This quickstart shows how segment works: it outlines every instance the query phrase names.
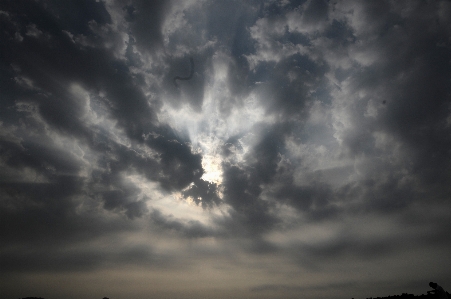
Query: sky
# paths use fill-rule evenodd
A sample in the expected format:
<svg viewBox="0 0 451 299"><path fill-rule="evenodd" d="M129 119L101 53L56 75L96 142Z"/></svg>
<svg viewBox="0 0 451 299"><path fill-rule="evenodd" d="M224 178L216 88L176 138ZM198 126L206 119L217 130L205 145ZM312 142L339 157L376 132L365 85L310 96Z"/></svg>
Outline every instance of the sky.
<svg viewBox="0 0 451 299"><path fill-rule="evenodd" d="M426 293L432 280L451 292L451 27L451 1L393 1L313 0L224 1L66 0L6 0L0 2L0 286L1 298L36 296L47 298L176 299L199 298L342 299Z"/></svg>

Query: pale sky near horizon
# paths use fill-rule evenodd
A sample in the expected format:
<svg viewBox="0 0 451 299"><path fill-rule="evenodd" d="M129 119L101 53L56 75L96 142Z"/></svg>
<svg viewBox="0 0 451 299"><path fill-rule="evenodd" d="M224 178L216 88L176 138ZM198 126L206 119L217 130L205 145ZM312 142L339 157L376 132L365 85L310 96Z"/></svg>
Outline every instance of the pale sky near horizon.
<svg viewBox="0 0 451 299"><path fill-rule="evenodd" d="M355 299L408 293L425 294L432 280L451 292L451 1L270 0L266 1L24 0L7 0L0 3L0 297L86 298L134 299L243 298Z"/></svg>

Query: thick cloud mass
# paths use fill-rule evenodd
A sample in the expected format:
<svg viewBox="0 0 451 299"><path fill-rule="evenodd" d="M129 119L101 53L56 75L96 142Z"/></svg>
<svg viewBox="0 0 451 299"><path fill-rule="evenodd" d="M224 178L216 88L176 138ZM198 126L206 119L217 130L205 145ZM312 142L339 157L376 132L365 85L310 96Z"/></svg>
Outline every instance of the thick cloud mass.
<svg viewBox="0 0 451 299"><path fill-rule="evenodd" d="M430 281L436 281L450 292L451 206L451 3L447 1L281 1L134 1L111 0L95 1L7 0L0 2L0 286L2 297L89 298L195 297L248 298L363 298L406 293L425 294Z"/></svg>

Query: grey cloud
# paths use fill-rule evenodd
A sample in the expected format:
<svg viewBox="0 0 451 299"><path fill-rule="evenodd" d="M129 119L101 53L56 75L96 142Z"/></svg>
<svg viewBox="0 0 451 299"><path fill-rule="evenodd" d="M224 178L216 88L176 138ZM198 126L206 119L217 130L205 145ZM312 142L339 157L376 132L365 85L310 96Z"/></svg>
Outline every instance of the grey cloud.
<svg viewBox="0 0 451 299"><path fill-rule="evenodd" d="M148 211L144 200L135 200L137 193L138 189L133 190L132 188L122 187L122 188L115 190L100 192L99 196L100 195L104 202L104 208L108 210L124 210L128 218L132 219L136 217L140 217ZM117 184L115 187L118 188Z"/></svg>
<svg viewBox="0 0 451 299"><path fill-rule="evenodd" d="M51 248L48 243L41 246L18 251L17 248L13 248L3 249L0 255L0 262L2 266L2 273L38 272L46 271L67 272L78 271L82 272L101 268L112 263L129 265L133 264L157 267L170 263L164 255L156 255L150 247L144 245L131 247L123 246L119 248L112 248L105 250L99 250L95 248L72 249L63 247L59 249Z"/></svg>
<svg viewBox="0 0 451 299"><path fill-rule="evenodd" d="M163 18L166 12L169 8L169 1L161 0L155 1L135 1L131 4L129 4L125 1L118 1L118 5L123 5L122 8L126 14L125 19L130 22L131 30L131 34L136 38L138 47L142 50L145 51L153 52L158 49L161 49L163 42L163 38L161 30Z"/></svg>
<svg viewBox="0 0 451 299"><path fill-rule="evenodd" d="M175 107L179 107L181 103L188 102L194 110L200 111L203 101L204 92L206 84L211 83L212 71L212 59L218 54L215 49L220 48L226 53L231 55L232 60L227 63L229 70L229 76L225 79L232 94L232 97L226 97L218 99L221 103L223 113L228 114L233 106L241 104L240 98L233 97L238 94L245 94L250 91L246 78L249 70L246 60L243 55L249 54L253 47L249 40L249 33L248 28L256 19L254 7L251 2L225 1L227 2L200 2L187 6L183 11L183 19L190 25L181 27L178 31L169 34L166 51L168 51L167 62L169 66L168 72L164 76L164 85L165 92L176 100L171 102ZM189 81L179 83L180 89L173 89L173 77L189 74L189 57L193 57L195 73ZM201 10L206 13L201 17L196 13ZM182 43L184 47L178 47ZM196 33L204 32L200 35Z"/></svg>
<svg viewBox="0 0 451 299"><path fill-rule="evenodd" d="M282 284L268 284L258 285L251 288L251 291L256 292L272 291L277 292L284 292L297 291L303 292L311 290L320 288L325 289L336 291L342 289L355 288L358 282L352 281L348 281L346 282L334 283L330 283L326 285L322 285L320 286L316 285L305 287L300 286L296 285Z"/></svg>
<svg viewBox="0 0 451 299"><path fill-rule="evenodd" d="M297 248L296 250L301 251L309 258L324 259L333 259L344 256L349 254L366 260L371 259L376 259L389 254L394 250L395 244L393 240L386 240L360 241L356 239L352 240L339 240L330 242L330 243L318 245L301 245L301 248ZM397 250L402 250L398 248Z"/></svg>
<svg viewBox="0 0 451 299"><path fill-rule="evenodd" d="M83 35L91 34L89 26L89 22L93 21L100 25L111 23L111 18L105 7L105 3L101 1L95 2L94 1L82 0L82 1L63 3L59 1L46 1L46 9L51 13L57 17L62 29L70 32L73 34L85 34Z"/></svg>
<svg viewBox="0 0 451 299"><path fill-rule="evenodd" d="M176 189L182 189L195 180L199 179L203 173L201 162L202 157L198 154L193 154L188 144L175 139L169 139L159 136L155 138L149 138L146 142L160 153L160 162L162 167L163 175L159 180L164 188L169 189L175 188ZM165 132L167 137L172 137L170 132ZM165 130L171 130L170 128Z"/></svg>
<svg viewBox="0 0 451 299"><path fill-rule="evenodd" d="M234 208L231 212L233 222L241 225L252 232L260 232L268 230L276 221L273 216L270 215L269 210L268 203L262 200L259 196L261 193L261 187L248 176L244 169L231 165L225 167L224 174L224 200Z"/></svg>
<svg viewBox="0 0 451 299"><path fill-rule="evenodd" d="M64 229L70 227L71 218L73 217L76 204L69 198L77 194L82 182L79 178L71 176L60 176L51 183L2 183L3 196L1 213L3 222L10 224L2 226L2 233L3 239L10 242L36 241L41 238L45 239L64 238Z"/></svg>
<svg viewBox="0 0 451 299"><path fill-rule="evenodd" d="M165 215L155 208L150 214L150 218L153 225L158 228L163 230L163 232L174 232L185 238L198 238L211 237L217 235L218 232L202 224L201 222L192 220L185 221L177 219L171 215Z"/></svg>
<svg viewBox="0 0 451 299"><path fill-rule="evenodd" d="M301 291L305 290L305 288L293 285L285 285L279 284L281 285L267 284L263 284L265 285L260 285L252 287L251 290L251 291L256 292L275 291L279 292L282 291L291 291L295 290L297 291Z"/></svg>
<svg viewBox="0 0 451 299"><path fill-rule="evenodd" d="M317 99L319 95L321 100L326 101L330 100L319 93L325 88L325 82L321 79L328 70L327 65L316 63L307 56L296 53L283 58L278 63L268 62L261 62L255 67L254 71L250 73L249 78L253 82L258 84L256 89L262 100L262 104L267 108L268 113L283 113L285 118L296 117L296 120L301 122L307 117L305 109L307 103Z"/></svg>
<svg viewBox="0 0 451 299"><path fill-rule="evenodd" d="M303 211L307 211L311 219L331 218L339 211L334 205L336 199L330 186L322 182L318 182L305 186L299 186L294 181L294 170L288 165L284 165L280 163L285 150L285 139L293 133L289 122L273 126L267 132L263 127L261 139L247 155L245 162L241 167L224 164L224 200L234 208L235 212L231 214L239 221L244 221L251 231L264 232L273 229L281 220L270 212L275 203L284 203ZM269 196L269 200L263 200L265 196Z"/></svg>
<svg viewBox="0 0 451 299"><path fill-rule="evenodd" d="M200 179L194 181L187 189L182 191L182 195L186 198L191 198L196 204L200 205L204 208L208 208L217 205L221 204L222 201L219 196L219 189L217 184L213 183Z"/></svg>
<svg viewBox="0 0 451 299"><path fill-rule="evenodd" d="M29 168L36 170L38 174L44 174L49 177L53 177L55 175L63 174L76 175L80 168L79 162L70 154L59 149L44 144L37 140L29 140L26 142L17 143L6 140L1 140L2 147L1 151L4 163L11 168L16 168L20 169Z"/></svg>
<svg viewBox="0 0 451 299"><path fill-rule="evenodd" d="M327 1L310 1L304 12L306 19L307 17L309 22L314 20L317 22L325 21L328 15L328 5Z"/></svg>
<svg viewBox="0 0 451 299"><path fill-rule="evenodd" d="M278 199L282 202L286 202L290 205L302 211L307 211L310 216L320 217L322 215L331 218L333 214L339 211L336 207L333 206L334 199L330 187L325 184L318 183L314 185L304 186L298 186L292 182L292 178L288 177L286 181L282 181L275 189L271 194L274 198Z"/></svg>
<svg viewBox="0 0 451 299"><path fill-rule="evenodd" d="M446 120L449 114L446 107L450 104L448 79L450 70L449 63L449 51L430 40L440 41L445 39L446 32L441 29L430 28L421 25L423 19L434 19L438 11L431 10L432 7L420 5L413 10L409 18L403 18L399 15L390 14L390 18L398 20L397 24L381 31L382 36L376 44L370 43L372 47L378 47L380 58L378 63L364 68L352 78L353 93L363 90L371 91L385 90L376 100L385 103L384 109L379 109L380 117L373 121L364 120L356 117L356 126L365 126L366 131L359 129L360 135L352 133L346 137L346 144L356 153L367 152L366 148L374 148L371 132L378 130L397 136L399 140L403 142L405 159L412 164L411 173L419 177L421 182L433 189L440 184L443 191L449 189L443 184L449 177L449 155L448 150L450 146L449 128L446 124ZM376 16L371 9L371 15ZM391 22L384 22L385 26ZM385 14L387 9L382 10ZM412 35L413 30L416 34Z"/></svg>
<svg viewBox="0 0 451 299"><path fill-rule="evenodd" d="M162 178L161 180L167 188L174 182L176 189L186 186L191 180L193 173L201 173L200 158L195 155L191 155L190 150L184 143L173 137L172 129L156 125L155 114L152 108L129 72L127 66L121 62L114 59L106 50L86 49L79 49L64 35L56 31L54 37L60 43L58 50L26 40L15 48L14 52L10 48L8 53L11 63L15 63L21 66L23 75L33 78L37 85L51 93L49 97L42 97L38 103L40 115L49 123L71 135L84 139L89 143L94 143L94 133L80 121L81 115L79 100L66 97L67 89L60 89L67 82L73 81L79 82L90 91L94 93L105 91L106 97L98 98L109 111L110 115L118 120L118 124L123 127L130 138L139 142L144 142L141 136L155 130L160 136L156 138L147 140L146 144L160 153L162 162L164 166L165 176L183 175L187 172L188 178L177 180ZM26 55L20 51L28 51L28 61L19 61L20 55ZM54 16L47 16L49 22L55 22ZM176 169L179 162L186 168ZM43 71L47 76L39 76ZM59 62L65 62L64 68ZM160 134L170 134L168 137Z"/></svg>
<svg viewBox="0 0 451 299"><path fill-rule="evenodd" d="M86 20L73 15L61 23L58 19L64 16L68 8L57 3L48 7L34 2L11 3L1 5L11 17L2 19L9 31L2 31L3 39L9 41L2 49L2 69L6 70L2 79L2 97L3 112L9 111L8 116L2 119L19 136L13 141L3 134L1 139L2 169L1 177L9 180L1 183L2 197L1 204L2 238L7 244L2 245L2 271L88 270L104 266L108 260L130 263L138 259L140 264L151 258L146 251L137 250L122 254L103 254L98 251L66 252L58 251L66 245L92 240L100 235L132 229L133 225L125 220L105 220L97 206L114 213L122 214L131 221L147 214L146 198L139 198L140 189L124 181L122 176L132 168L152 181L160 182L162 187L171 190L184 188L202 175L201 157L192 153L185 140L180 140L169 126L157 124L154 111L141 89L143 83L129 72L128 65L115 57L106 47L86 47L73 41L62 29L76 35L95 36L86 22L93 20L100 26L111 21L105 13L102 3L89 2L75 4ZM85 115L91 109L109 119L115 119L118 125L134 143L139 143L155 153L156 158L146 157L113 141L110 134L99 126L86 124ZM87 163L51 139L48 129L80 142L87 147L86 156L91 151L100 157L94 171L86 176L81 174ZM47 242L53 246L52 250L41 249L28 253L9 247L15 244L41 244ZM78 83L88 94L91 106L70 90L72 83ZM24 172L32 168L31 179L45 182L20 182L25 178L12 174ZM35 28L43 33L38 37L26 36L25 32L30 24L35 24ZM13 83L13 77L30 79L31 88ZM159 137L145 140L142 136L152 132ZM190 232L198 231L202 236L202 230L193 224ZM90 209L79 214L79 208L92 205ZM23 38L20 42L14 38L19 31ZM136 58L129 50L129 59ZM101 11L92 10L91 4ZM128 45L134 45L131 38ZM90 13L83 12L86 7Z"/></svg>
<svg viewBox="0 0 451 299"><path fill-rule="evenodd" d="M429 84L427 78L448 78L446 63L428 62L420 65L433 65L440 66L441 73L428 76L434 68L417 73L425 75L421 83L414 83L405 76L405 83L412 86L397 87L392 91L389 86L387 94L381 95L386 102L380 104L382 108L387 103L387 110L380 110L381 116L377 121L364 118L366 102L356 103L355 130L349 130L344 140L344 145L349 147L354 156L363 153L371 155L378 153L372 133L378 130L386 130L396 134L405 128L407 133L400 133L410 140L422 143L406 147L405 156L401 160L406 162L413 158L419 162L432 155L437 162L441 157L445 157L449 147L445 120L450 113L445 107L449 102L445 95L447 88L444 84ZM386 167L379 177L359 181L353 185L343 186L335 195L330 185L320 183L301 187L293 183L290 173L281 180L285 183L271 187L271 195L281 200L288 200L289 204L302 210L308 209L315 201L317 217L334 217L338 211L334 203L342 201L346 202L353 198L361 202L361 206L357 210L392 212L408 208L411 203L419 199L413 186L408 184L402 186L400 182L406 178L392 166L380 163ZM326 65L310 61L308 57L299 55L301 63L297 64L300 68L294 71L301 76L290 84L285 75L296 60L296 54L277 64L263 62L256 65L252 80L266 82L266 86L261 87L261 95L278 105L288 115L293 114L308 116L303 111L305 103L319 96L327 103L331 100L326 81L315 83L316 78L320 78L331 69ZM275 172L275 166L268 168L272 160L267 157L255 155L259 162L247 168L225 167L225 198L238 211L248 202L258 202L262 191L260 183L269 183ZM389 74L394 71L393 67L399 68L393 75L410 68L408 63L401 64L402 59L407 59L409 54L400 59L394 58L387 52L384 63L361 68L359 73L351 73L338 69L352 82L352 86L356 86L355 93L359 90L374 90L382 84L389 85L382 73ZM435 59L449 59L442 55L441 48L429 42L429 50L419 48L418 40L412 40L416 45L404 45L396 50L389 45L396 42L389 29L377 27L373 30L381 30L385 36L381 40L381 47L385 47L397 55L403 55L402 48L408 50L417 60L427 52ZM440 194L446 193L448 188L441 184L449 174L448 167L444 167L442 172L430 161L417 165L424 175L431 168L430 174L436 180L423 181L429 185L430 190L441 189ZM333 21L326 31L332 41L346 41L340 46L351 47L356 39L350 27L340 21ZM439 109L443 114L435 125L424 123L421 119L427 116L427 111L436 116L440 114ZM383 23L390 27L401 23L401 16L391 13L386 16L388 21ZM435 131L427 136L430 141L422 142L423 138L417 138L419 133L429 129ZM412 100L424 103L417 109L412 104ZM388 11L382 5L376 10L384 14ZM309 82L309 87L303 91L299 85ZM277 111L278 106L269 106L268 111ZM402 88L403 98L395 99ZM421 117L414 117L412 113L421 113ZM416 154L412 149L417 149L425 148ZM274 99L267 95L274 90ZM258 175L253 175L253 168L257 169ZM448 164L448 160L444 158L441 163ZM432 96L434 100L423 100ZM307 70L311 77L303 72ZM389 177L382 177L383 172ZM374 8L364 7L370 11ZM230 177L239 178L235 181ZM411 114L411 120L406 119ZM397 122L393 127L391 122ZM311 216L315 211L309 211ZM279 67L281 73L276 72ZM393 115L394 111L400 115ZM384 65L390 68L385 70ZM431 54L437 51L437 55Z"/></svg>
<svg viewBox="0 0 451 299"><path fill-rule="evenodd" d="M84 271L96 268L103 262L103 254L99 252L91 252L87 251L75 252L56 252L46 249L39 249L29 250L29 252L19 251L15 249L9 250L1 250L0 259L2 266L2 271L9 272L25 272L29 271L36 272L44 270L45 271Z"/></svg>

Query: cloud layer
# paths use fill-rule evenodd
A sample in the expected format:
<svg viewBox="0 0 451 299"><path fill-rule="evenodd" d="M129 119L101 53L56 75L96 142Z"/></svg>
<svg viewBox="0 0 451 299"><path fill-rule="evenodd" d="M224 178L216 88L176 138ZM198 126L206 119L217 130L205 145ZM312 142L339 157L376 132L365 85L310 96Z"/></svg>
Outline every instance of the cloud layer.
<svg viewBox="0 0 451 299"><path fill-rule="evenodd" d="M447 1L113 1L37 1L19 0L0 3L0 222L0 275L6 296L138 298L144 296L208 297L361 298L405 293L424 294L431 279L451 290L449 263L451 212L451 3Z"/></svg>

